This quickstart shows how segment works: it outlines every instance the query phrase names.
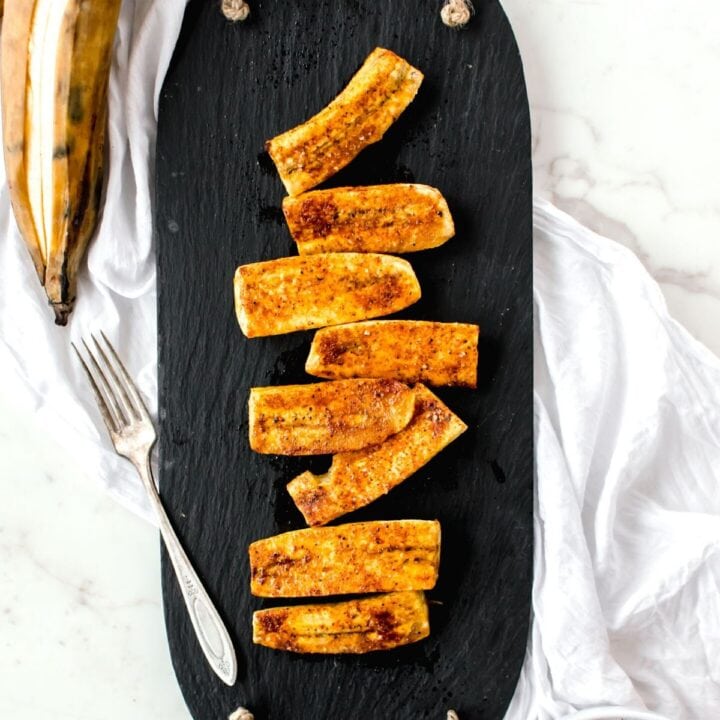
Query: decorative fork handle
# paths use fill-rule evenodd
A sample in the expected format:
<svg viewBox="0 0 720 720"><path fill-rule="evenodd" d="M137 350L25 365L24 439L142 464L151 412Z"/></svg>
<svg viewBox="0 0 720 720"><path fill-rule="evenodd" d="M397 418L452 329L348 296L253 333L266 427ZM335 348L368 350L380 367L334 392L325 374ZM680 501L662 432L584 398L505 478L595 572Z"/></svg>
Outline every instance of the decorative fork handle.
<svg viewBox="0 0 720 720"><path fill-rule="evenodd" d="M159 522L159 529L178 580L185 604L199 643L207 660L220 679L230 687L235 684L237 673L237 660L232 642L225 626L196 573L174 531L160 499L153 477L149 457L142 459L132 459L142 479Z"/></svg>

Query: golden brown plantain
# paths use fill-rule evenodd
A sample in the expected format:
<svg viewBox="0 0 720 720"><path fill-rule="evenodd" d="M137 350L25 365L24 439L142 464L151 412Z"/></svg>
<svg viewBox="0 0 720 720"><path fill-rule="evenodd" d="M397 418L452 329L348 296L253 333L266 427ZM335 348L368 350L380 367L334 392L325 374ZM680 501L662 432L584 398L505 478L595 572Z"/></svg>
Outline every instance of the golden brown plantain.
<svg viewBox="0 0 720 720"><path fill-rule="evenodd" d="M322 329L315 334L306 363L305 371L312 375L332 379L359 377L393 378L407 382L424 382L434 386L451 385L475 388L477 383L478 346L479 327L471 324L400 320L360 322Z"/></svg>
<svg viewBox="0 0 720 720"><path fill-rule="evenodd" d="M261 453L295 455L328 454L366 447L382 441L407 426L414 412L414 390L398 381L359 379L301 385L279 386L251 388L249 402L249 437L251 449Z"/></svg>
<svg viewBox="0 0 720 720"><path fill-rule="evenodd" d="M427 602L423 592L412 591L390 593L360 599L330 603L273 608L257 611L253 614L253 642L270 648L294 652L335 654L342 653L356 654L389 649L418 641L428 636L430 632Z"/></svg>
<svg viewBox="0 0 720 720"><path fill-rule="evenodd" d="M303 257L290 257L238 266L234 281L235 305L238 322L244 334L249 338L281 334L376 317L399 311L420 299L420 285L408 261L387 255L355 253L330 253Z"/></svg>
<svg viewBox="0 0 720 720"><path fill-rule="evenodd" d="M416 184L390 184L368 187L347 187L312 191L296 197L286 197L283 201L283 210L291 233L301 255L328 252L372 252L407 253L436 247L443 244L454 235L454 225L447 203L439 191L429 186Z"/></svg>
<svg viewBox="0 0 720 720"><path fill-rule="evenodd" d="M368 522L293 531L251 543L249 548L252 594L262 597L299 597L431 589L436 584L440 554L440 525L438 521L415 520Z"/></svg>
<svg viewBox="0 0 720 720"><path fill-rule="evenodd" d="M107 111L107 88L112 46L121 0L17 0L6 7L2 37L2 102L5 164L15 218L59 324L65 325L74 303L78 268L97 223L103 178L103 150Z"/></svg>
<svg viewBox="0 0 720 720"><path fill-rule="evenodd" d="M319 184L347 165L367 146L380 140L392 124L414 98L423 79L422 73L391 51L377 47L368 57L346 87L329 105L304 123L268 141L266 147L289 194L294 196Z"/></svg>
<svg viewBox="0 0 720 720"><path fill-rule="evenodd" d="M370 503L404 481L467 429L466 425L430 391L421 384L415 388L415 414L407 427L378 445L353 452L341 453L334 456L329 471L321 476L306 472L289 482L287 489L309 526L321 525Z"/></svg>

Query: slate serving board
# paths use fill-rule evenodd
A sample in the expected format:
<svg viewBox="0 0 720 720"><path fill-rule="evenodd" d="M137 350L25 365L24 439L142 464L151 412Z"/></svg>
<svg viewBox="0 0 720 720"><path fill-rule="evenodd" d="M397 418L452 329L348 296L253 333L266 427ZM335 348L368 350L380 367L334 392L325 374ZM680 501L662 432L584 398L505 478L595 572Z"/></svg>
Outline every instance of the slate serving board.
<svg viewBox="0 0 720 720"><path fill-rule="evenodd" d="M168 558L163 552L163 586L168 637L176 673L192 715L199 720L220 720L242 703L260 720L392 720L444 719L448 707L458 710L461 720L501 718L512 695L524 654L530 609L533 489L531 168L529 116L521 62L510 26L498 2L476 0L476 15L467 29L453 32L440 22L437 1L415 0L253 0L251 20L232 26L220 14L217 2L192 0L161 96L157 151L157 234L161 493L180 537L230 629L238 651L239 675L235 688L227 688L211 673L195 641ZM250 597L247 546L252 540L304 526L283 486L301 470L326 468L329 458L287 459L252 454L247 443L247 397L250 386L313 381L302 371L312 333L249 341L240 334L233 312L232 279L236 265L295 253L280 211L283 188L262 148L265 140L309 117L333 98L376 45L392 49L421 69L426 78L415 101L387 134L328 185L416 181L440 187L456 219L457 236L442 248L408 256L421 282L423 299L399 316L481 324L479 390L442 389L437 393L469 424L469 430L419 473L380 501L341 520L439 518L444 533L439 584L430 594L432 635L427 641L393 651L362 656L314 657L280 653L251 645L251 611L274 603Z"/></svg>

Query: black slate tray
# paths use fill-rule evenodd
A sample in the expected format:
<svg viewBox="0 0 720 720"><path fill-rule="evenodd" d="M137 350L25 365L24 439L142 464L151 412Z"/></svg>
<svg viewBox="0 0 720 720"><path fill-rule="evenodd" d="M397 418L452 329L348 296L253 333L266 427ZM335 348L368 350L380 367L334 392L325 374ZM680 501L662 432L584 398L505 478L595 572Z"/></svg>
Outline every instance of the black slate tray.
<svg viewBox="0 0 720 720"><path fill-rule="evenodd" d="M199 720L220 720L242 703L260 720L443 720L448 707L458 711L462 720L501 718L512 694L524 654L530 609L533 489L531 191L530 128L522 65L509 23L498 2L476 0L477 13L467 30L452 31L440 23L438 1L302 0L253 0L251 21L230 25L220 14L217 1L193 0L188 6L182 33L161 95L157 155L157 228L161 491L179 535L228 624L238 652L239 676L235 688L226 688L209 670L194 638L171 567L163 553L163 586L169 643L177 676L192 714ZM248 448L246 400L250 386L311 381L302 371L311 333L248 341L241 335L233 314L232 277L237 264L295 253L279 209L284 189L263 152L263 141L309 117L335 96L369 53L377 45L395 50L427 75L417 99L384 138L333 179L331 184L365 184L412 180L438 186L447 197L457 225L457 236L442 248L409 256L422 284L423 299L400 316L479 323L482 328L479 390L439 390L440 395L468 424L471 429L411 479L378 502L344 519L439 518L444 529L440 582L430 594L432 635L428 640L399 650L356 657L308 657L277 652L251 645L251 612L269 603L250 597L247 546L252 540L304 526L283 488L285 483L308 466L317 470L329 464L327 458L285 459L252 454Z"/></svg>

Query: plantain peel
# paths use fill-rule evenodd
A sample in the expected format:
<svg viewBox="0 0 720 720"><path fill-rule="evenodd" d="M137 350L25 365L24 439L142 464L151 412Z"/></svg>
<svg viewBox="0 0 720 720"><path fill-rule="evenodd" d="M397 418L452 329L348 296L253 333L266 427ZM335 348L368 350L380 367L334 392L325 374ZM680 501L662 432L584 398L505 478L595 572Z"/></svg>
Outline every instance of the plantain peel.
<svg viewBox="0 0 720 720"><path fill-rule="evenodd" d="M430 632L428 606L423 592L397 592L340 602L273 608L257 611L253 615L253 642L274 649L306 653L338 653L357 654L397 647L418 641L428 636Z"/></svg>
<svg viewBox="0 0 720 720"><path fill-rule="evenodd" d="M59 325L65 325L74 303L78 268L97 225L101 199L105 132L107 116L107 89L112 47L121 0L16 0L5 8L1 43L3 140L6 170L14 216Z"/></svg>
<svg viewBox="0 0 720 720"><path fill-rule="evenodd" d="M347 165L367 146L380 140L388 129L415 97L423 78L422 73L391 51L377 47L368 57L341 93L319 113L302 124L266 142L266 149L276 166L281 179L289 195L295 196L321 183Z"/></svg>
<svg viewBox="0 0 720 720"><path fill-rule="evenodd" d="M289 229L301 255L328 252L372 252L407 253L434 248L443 244L454 235L454 223L446 201L438 189L422 184L389 184L363 187L345 187L311 191L296 197L284 197L283 210Z"/></svg>
<svg viewBox="0 0 720 720"><path fill-rule="evenodd" d="M440 525L438 521L418 520L395 520L357 523L293 531L254 542L249 547L252 595L263 597L302 597L433 589L437 580L440 551Z"/></svg>
<svg viewBox="0 0 720 720"><path fill-rule="evenodd" d="M321 476L305 472L290 482L286 489L310 526L321 525L366 505L385 494L408 478L466 430L468 426L423 385L416 385L415 390L415 409L413 418L406 427L380 444L356 451L337 454L333 458L329 471Z"/></svg>

